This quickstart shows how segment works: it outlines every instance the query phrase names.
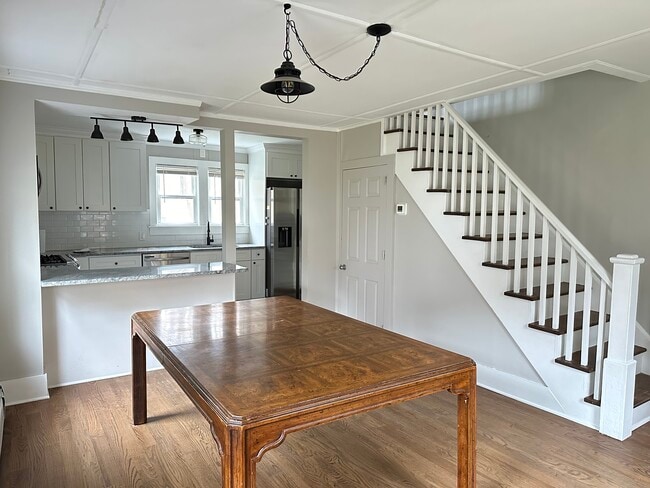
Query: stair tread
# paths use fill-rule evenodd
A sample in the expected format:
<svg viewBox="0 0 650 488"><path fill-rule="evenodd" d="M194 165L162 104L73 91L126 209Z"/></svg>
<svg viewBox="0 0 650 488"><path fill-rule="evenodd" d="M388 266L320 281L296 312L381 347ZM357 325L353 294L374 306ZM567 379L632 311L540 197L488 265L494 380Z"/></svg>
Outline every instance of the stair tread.
<svg viewBox="0 0 650 488"><path fill-rule="evenodd" d="M470 216L470 211L445 211L442 215L457 216L462 216L466 217ZM505 210L500 210L497 212L497 216L505 216ZM482 211L478 210L473 214L477 217L480 217ZM490 210L486 211L486 216L492 216L493 212ZM516 211L511 211L509 215L514 215ZM526 215L526 211L522 214Z"/></svg>
<svg viewBox="0 0 650 488"><path fill-rule="evenodd" d="M462 239L467 240L472 240L484 242L491 242L491 234L486 234L486 236L482 237L479 235L466 235L462 236ZM522 239L528 239L530 235L526 232L522 232ZM510 233L509 240L516 240L516 233ZM503 241L503 234L497 234L497 241ZM534 237L537 238L541 238L542 234L537 232Z"/></svg>
<svg viewBox="0 0 650 488"><path fill-rule="evenodd" d="M504 292L505 295L530 301L536 301L540 300L540 296L541 286L534 286L532 295L528 295L525 288L520 289L519 292L512 290ZM569 282L562 282L560 286L560 296L569 295ZM547 284L546 291L546 299L554 297L554 284ZM581 284L576 284L576 293L583 292L585 287Z"/></svg>
<svg viewBox="0 0 650 488"><path fill-rule="evenodd" d="M400 128L396 128L398 129L389 129L384 131L384 134L389 134L393 133L404 132L404 129ZM410 130L405 131L410 134L414 131ZM444 132L442 132L437 135L444 136ZM449 137L453 137L453 133L449 133ZM416 130L415 133L418 134L420 133L419 130ZM436 133L431 133L431 135L436 135Z"/></svg>
<svg viewBox="0 0 650 488"><path fill-rule="evenodd" d="M650 375L640 373L635 376L635 385L633 407L635 408L644 404L650 401ZM584 399L585 402L598 406L600 406L601 402L600 400L595 400L592 394Z"/></svg>
<svg viewBox="0 0 650 488"><path fill-rule="evenodd" d="M568 314L564 314L559 317L558 329L553 329L552 324L552 317L546 319L543 325L539 325L539 321L528 324L528 327L538 330L556 335L562 335L567 332ZM577 311L574 316L574 330L581 330L583 326L583 311ZM597 311L590 311L589 324L590 327L598 324L599 314ZM610 316L607 313L605 321L609 321Z"/></svg>
<svg viewBox="0 0 650 488"><path fill-rule="evenodd" d="M442 189L430 188L426 190L429 193L451 193L451 189ZM475 194L481 194L483 190L477 189ZM493 190L489 190L488 189L487 194L493 194L494 192ZM505 194L505 190L499 190L498 193L501 194ZM471 193L471 189L467 189L465 193ZM458 193L460 193L460 190L458 190Z"/></svg>
<svg viewBox="0 0 650 488"><path fill-rule="evenodd" d="M412 168L411 170L415 172L424 171L432 171L435 169L432 167L420 167L416 168ZM456 170L459 174L463 172L461 168L460 168ZM447 172L453 172L453 168L449 168L448 167ZM471 168L466 171L469 175L470 174L472 173ZM483 170L477 170L477 174L481 174ZM443 171L443 167L439 167L438 171Z"/></svg>
<svg viewBox="0 0 650 488"><path fill-rule="evenodd" d="M417 151L419 147L404 147L406 148L401 148L397 149L397 152L402 152ZM440 149L439 151L440 153L444 153L444 149ZM449 150L448 152L449 154L453 154L453 150ZM467 155L470 156L472 155L472 152L468 152ZM459 155L463 154L462 151L457 152ZM430 150L431 152L435 152L435 148ZM426 147L425 149L423 146L422 151L426 151Z"/></svg>
<svg viewBox="0 0 650 488"><path fill-rule="evenodd" d="M589 347L588 352L588 362L586 366L580 364L581 352L577 351L573 352L571 360L567 361L563 356L555 359L555 362L584 372L590 373L595 371L596 357L596 345ZM633 355L636 356L646 351L645 347L635 345ZM608 342L604 342L603 357L607 357Z"/></svg>
<svg viewBox="0 0 650 488"><path fill-rule="evenodd" d="M515 259L510 259L506 265L501 262L493 263L489 261L486 261L482 263L483 266L490 267L507 270L515 270ZM533 267L540 267L542 264L542 257L535 257L533 263ZM521 268L528 268L528 258L522 258L521 263ZM547 265L555 265L555 257L549 257L547 261ZM568 259L561 259L562 263L568 263Z"/></svg>

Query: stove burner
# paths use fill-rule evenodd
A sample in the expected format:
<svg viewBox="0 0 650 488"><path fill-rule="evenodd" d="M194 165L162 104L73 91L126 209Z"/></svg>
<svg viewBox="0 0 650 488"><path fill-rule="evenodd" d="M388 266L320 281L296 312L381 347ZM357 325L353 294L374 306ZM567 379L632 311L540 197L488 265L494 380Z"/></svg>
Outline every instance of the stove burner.
<svg viewBox="0 0 650 488"><path fill-rule="evenodd" d="M60 255L56 254L48 254L50 255L45 254L40 256L40 262L41 266L65 265L68 261Z"/></svg>

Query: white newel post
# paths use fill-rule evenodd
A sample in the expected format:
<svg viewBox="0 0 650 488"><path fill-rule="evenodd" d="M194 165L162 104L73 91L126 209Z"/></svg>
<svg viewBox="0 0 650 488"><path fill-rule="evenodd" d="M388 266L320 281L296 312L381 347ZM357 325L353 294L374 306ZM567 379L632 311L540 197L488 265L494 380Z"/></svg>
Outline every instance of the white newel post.
<svg viewBox="0 0 650 488"><path fill-rule="evenodd" d="M599 432L622 441L630 436L632 431L633 401L636 367L636 362L633 358L633 353L635 333L640 265L644 263L644 259L634 255L619 254L609 260L614 265L612 285L612 295L609 340L607 357L604 361L600 421Z"/></svg>

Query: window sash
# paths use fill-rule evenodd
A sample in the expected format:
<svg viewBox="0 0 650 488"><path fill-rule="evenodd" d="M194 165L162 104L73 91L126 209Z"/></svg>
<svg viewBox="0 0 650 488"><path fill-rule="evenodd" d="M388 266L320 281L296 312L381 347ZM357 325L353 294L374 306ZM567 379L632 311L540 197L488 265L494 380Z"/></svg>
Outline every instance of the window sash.
<svg viewBox="0 0 650 488"><path fill-rule="evenodd" d="M199 204L198 199L198 169L194 167L163 165L156 165L156 172L157 225L165 226L166 225L176 226L191 225L198 225ZM169 216L163 215L163 210L164 204L167 200L190 201L193 215L191 220L174 220ZM181 181L180 188L181 193L167 192L166 175L175 176L191 176L189 188L185 188Z"/></svg>

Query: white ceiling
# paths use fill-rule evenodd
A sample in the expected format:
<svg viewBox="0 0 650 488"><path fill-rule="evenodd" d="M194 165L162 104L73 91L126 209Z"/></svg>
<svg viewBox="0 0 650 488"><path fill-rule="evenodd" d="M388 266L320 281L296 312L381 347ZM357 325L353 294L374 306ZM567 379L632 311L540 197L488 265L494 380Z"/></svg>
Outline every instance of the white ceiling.
<svg viewBox="0 0 650 488"><path fill-rule="evenodd" d="M191 3L168 0L1 0L0 5L0 79L65 87L201 106L201 115L335 129L353 126L404 110L443 100L455 100L522 83L529 83L589 69L594 69L640 82L650 78L650 0L305 0L293 4L292 17L309 51L329 70L341 76L354 72L371 50L375 40L365 34L365 26L376 21L389 23L394 31L382 40L378 53L361 75L348 83L335 83L311 67L293 38L291 45L296 65L303 70L303 78L316 86L316 91L288 106L259 90L259 85L273 77L273 70L281 63L284 38L282 0L195 0Z"/></svg>

